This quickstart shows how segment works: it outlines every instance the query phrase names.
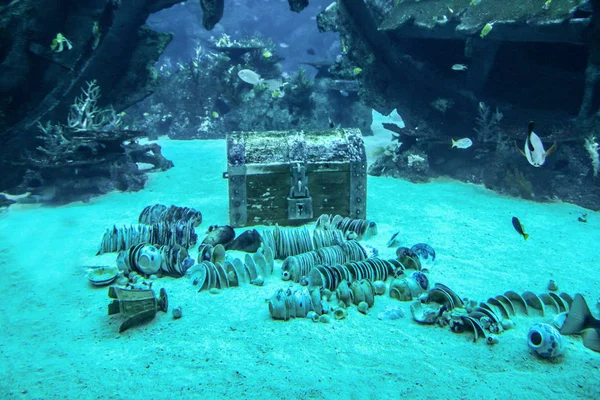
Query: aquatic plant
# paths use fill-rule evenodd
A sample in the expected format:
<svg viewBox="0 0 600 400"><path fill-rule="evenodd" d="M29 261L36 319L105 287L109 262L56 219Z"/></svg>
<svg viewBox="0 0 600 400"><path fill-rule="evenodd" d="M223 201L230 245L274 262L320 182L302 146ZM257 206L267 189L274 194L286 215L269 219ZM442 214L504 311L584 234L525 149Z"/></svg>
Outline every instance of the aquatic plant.
<svg viewBox="0 0 600 400"><path fill-rule="evenodd" d="M505 184L509 192L516 193L521 197L525 199L533 199L533 186L532 184L519 169L515 167L511 172L511 170L507 170L505 178Z"/></svg>

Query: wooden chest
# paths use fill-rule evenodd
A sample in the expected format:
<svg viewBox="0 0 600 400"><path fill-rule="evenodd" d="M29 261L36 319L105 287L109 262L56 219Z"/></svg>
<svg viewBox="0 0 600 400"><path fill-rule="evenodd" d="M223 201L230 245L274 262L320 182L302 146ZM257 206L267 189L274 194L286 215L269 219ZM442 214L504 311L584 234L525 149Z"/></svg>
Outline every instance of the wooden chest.
<svg viewBox="0 0 600 400"><path fill-rule="evenodd" d="M251 132L234 132L227 135L228 168L224 177L229 178L229 211L230 225L234 227L257 225L299 225L316 219L322 214L335 214L361 219L366 219L367 167L364 143L360 129L344 128L340 129Z"/></svg>

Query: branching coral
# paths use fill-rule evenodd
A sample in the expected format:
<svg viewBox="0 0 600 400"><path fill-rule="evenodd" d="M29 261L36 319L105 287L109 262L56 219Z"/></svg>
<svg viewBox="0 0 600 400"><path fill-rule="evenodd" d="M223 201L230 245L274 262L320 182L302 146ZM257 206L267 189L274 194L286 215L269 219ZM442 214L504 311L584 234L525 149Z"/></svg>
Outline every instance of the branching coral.
<svg viewBox="0 0 600 400"><path fill-rule="evenodd" d="M67 127L73 131L99 131L105 129L111 130L116 128L121 124L121 120L112 107L106 109L98 107L97 103L100 97L100 89L95 80L87 83L87 89L82 89L83 94L76 98L71 108L67 118Z"/></svg>
<svg viewBox="0 0 600 400"><path fill-rule="evenodd" d="M596 141L596 137L591 137L586 138L584 144L585 149L588 153L592 163L593 171L593 177L597 177L600 167L600 162L599 145Z"/></svg>
<svg viewBox="0 0 600 400"><path fill-rule="evenodd" d="M478 116L476 120L476 126L474 129L477 134L478 140L484 143L494 141L499 144L502 140L503 133L498 123L503 119L503 114L497 109L494 111L484 103L480 101L478 109Z"/></svg>

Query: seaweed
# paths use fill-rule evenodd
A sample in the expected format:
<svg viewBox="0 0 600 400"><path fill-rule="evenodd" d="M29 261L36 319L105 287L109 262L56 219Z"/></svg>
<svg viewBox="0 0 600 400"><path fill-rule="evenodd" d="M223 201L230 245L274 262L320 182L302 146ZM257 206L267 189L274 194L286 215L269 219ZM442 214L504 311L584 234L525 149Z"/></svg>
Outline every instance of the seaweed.
<svg viewBox="0 0 600 400"><path fill-rule="evenodd" d="M521 197L525 199L533 199L534 196L533 191L533 185L517 167L512 170L507 170L505 178L505 184L507 189L510 193L517 194Z"/></svg>

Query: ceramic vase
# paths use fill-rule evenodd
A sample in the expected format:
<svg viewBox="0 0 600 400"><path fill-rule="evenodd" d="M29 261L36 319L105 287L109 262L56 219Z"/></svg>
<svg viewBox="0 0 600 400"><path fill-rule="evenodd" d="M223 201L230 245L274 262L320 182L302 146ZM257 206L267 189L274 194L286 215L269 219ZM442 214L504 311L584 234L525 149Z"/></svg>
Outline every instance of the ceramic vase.
<svg viewBox="0 0 600 400"><path fill-rule="evenodd" d="M530 348L541 357L546 358L554 358L563 354L564 348L562 335L551 325L543 323L539 323L532 326L529 331L527 339Z"/></svg>

